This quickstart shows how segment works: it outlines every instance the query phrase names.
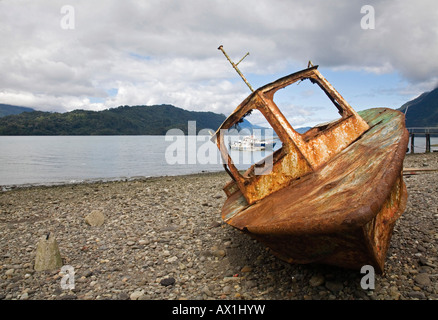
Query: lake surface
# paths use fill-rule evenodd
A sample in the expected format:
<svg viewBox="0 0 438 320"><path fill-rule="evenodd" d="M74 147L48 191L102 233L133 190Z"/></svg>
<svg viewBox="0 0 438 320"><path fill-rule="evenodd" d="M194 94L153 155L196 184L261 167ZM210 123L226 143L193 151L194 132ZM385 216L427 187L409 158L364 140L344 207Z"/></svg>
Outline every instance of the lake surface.
<svg viewBox="0 0 438 320"><path fill-rule="evenodd" d="M91 180L115 180L157 176L169 176L189 174L203 172L224 171L219 151L214 143L210 141L208 136L0 136L0 186L40 184L46 185L64 183L76 183ZM263 151L248 153L243 153L233 156L239 169L244 169L267 155Z"/></svg>
<svg viewBox="0 0 438 320"><path fill-rule="evenodd" d="M209 136L0 136L0 186L27 185L44 185L85 182L90 181L130 179L142 177L182 175L203 172L224 171L219 152L215 144L209 141ZM232 151L231 156L238 169L245 169L273 152L271 151ZM425 152L425 137L415 137L415 152ZM431 145L438 145L438 138L431 138ZM431 150L438 150L438 146L433 146ZM278 144L274 147L277 149L282 145Z"/></svg>
<svg viewBox="0 0 438 320"><path fill-rule="evenodd" d="M426 149L426 137L424 136L415 135L414 142L414 152L417 153L424 153ZM436 151L438 151L438 137L432 137L430 138L431 146L431 152ZM409 153L411 149L411 138L409 138L409 143L408 145L409 149Z"/></svg>

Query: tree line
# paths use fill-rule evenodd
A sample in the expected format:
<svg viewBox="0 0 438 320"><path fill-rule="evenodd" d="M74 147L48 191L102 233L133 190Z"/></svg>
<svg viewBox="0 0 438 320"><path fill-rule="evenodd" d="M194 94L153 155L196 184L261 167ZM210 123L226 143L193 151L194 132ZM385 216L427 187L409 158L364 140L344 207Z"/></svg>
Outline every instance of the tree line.
<svg viewBox="0 0 438 320"><path fill-rule="evenodd" d="M0 135L165 135L169 129L180 129L187 135L189 121L196 121L197 132L202 129L209 129L216 130L225 119L225 115L211 112L201 112L189 111L170 105L156 105L152 106L121 106L116 108L99 111L76 110L64 113L35 111L0 117Z"/></svg>

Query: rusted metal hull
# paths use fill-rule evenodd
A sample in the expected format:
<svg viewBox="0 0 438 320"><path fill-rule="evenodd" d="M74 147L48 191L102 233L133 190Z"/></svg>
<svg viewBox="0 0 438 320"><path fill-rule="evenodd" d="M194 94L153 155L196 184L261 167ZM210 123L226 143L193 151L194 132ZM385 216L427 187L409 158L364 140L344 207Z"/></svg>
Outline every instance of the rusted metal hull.
<svg viewBox="0 0 438 320"><path fill-rule="evenodd" d="M405 118L401 112L385 108L378 108L356 112L318 71L316 66L289 75L258 89L245 99L224 122L213 137L224 160L224 167L233 180L224 187L227 198L222 210L222 217L225 222L264 243L279 257L292 263L322 263L357 269L365 265L373 265L377 272L383 272L385 260L395 222L405 210L407 193L403 178L403 162L407 147L409 135L405 127ZM258 170L261 164L254 164L243 174L237 170L227 150L223 132L229 129L254 109L259 110L273 128L283 145L272 154L272 166ZM301 135L295 131L273 101L274 94L279 90L296 82L309 80L323 90L338 110L341 118L330 123L318 126Z"/></svg>
<svg viewBox="0 0 438 320"><path fill-rule="evenodd" d="M292 263L323 263L347 268L358 269L365 265L373 265L377 272L383 272L385 260L395 222L405 210L407 193L403 178L403 161L408 143L409 135L405 127L404 115L398 111L384 108L377 108L358 112L359 116L366 122L369 128L352 143L312 171L292 181L287 185L271 193L256 203L249 203L241 189L231 189L233 182L226 187L227 199L222 210L222 217L225 222L238 229L243 231L271 248L278 257Z"/></svg>

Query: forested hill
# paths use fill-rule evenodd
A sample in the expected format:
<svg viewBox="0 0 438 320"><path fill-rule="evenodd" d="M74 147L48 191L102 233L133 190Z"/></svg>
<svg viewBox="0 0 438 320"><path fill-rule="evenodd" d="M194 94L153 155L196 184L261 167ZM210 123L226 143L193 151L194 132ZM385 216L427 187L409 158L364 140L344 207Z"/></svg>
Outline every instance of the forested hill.
<svg viewBox="0 0 438 320"><path fill-rule="evenodd" d="M170 105L155 105L151 106L126 106L100 111L94 111L76 110L64 113L58 113L35 111L0 117L0 135L165 135L169 129L180 129L187 135L189 121L196 121L197 134L202 129L210 129L214 131L222 124L226 117L222 114L218 114L211 112L201 112L189 111Z"/></svg>
<svg viewBox="0 0 438 320"><path fill-rule="evenodd" d="M21 107L12 105L4 104L0 104L0 117L1 117L9 115L19 114L23 112L30 112L34 111L34 109L26 107Z"/></svg>

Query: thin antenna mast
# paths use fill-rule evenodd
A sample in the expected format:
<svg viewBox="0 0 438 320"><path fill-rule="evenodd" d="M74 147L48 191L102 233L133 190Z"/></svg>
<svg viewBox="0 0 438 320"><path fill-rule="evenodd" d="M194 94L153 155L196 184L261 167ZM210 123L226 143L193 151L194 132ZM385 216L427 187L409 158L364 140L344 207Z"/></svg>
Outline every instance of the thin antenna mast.
<svg viewBox="0 0 438 320"><path fill-rule="evenodd" d="M253 93L254 91L254 90L238 68L237 65L242 61L249 55L249 52L236 64L232 61L224 50L222 45L221 44L218 48L218 50L221 50L230 63L246 84L250 89Z"/></svg>

